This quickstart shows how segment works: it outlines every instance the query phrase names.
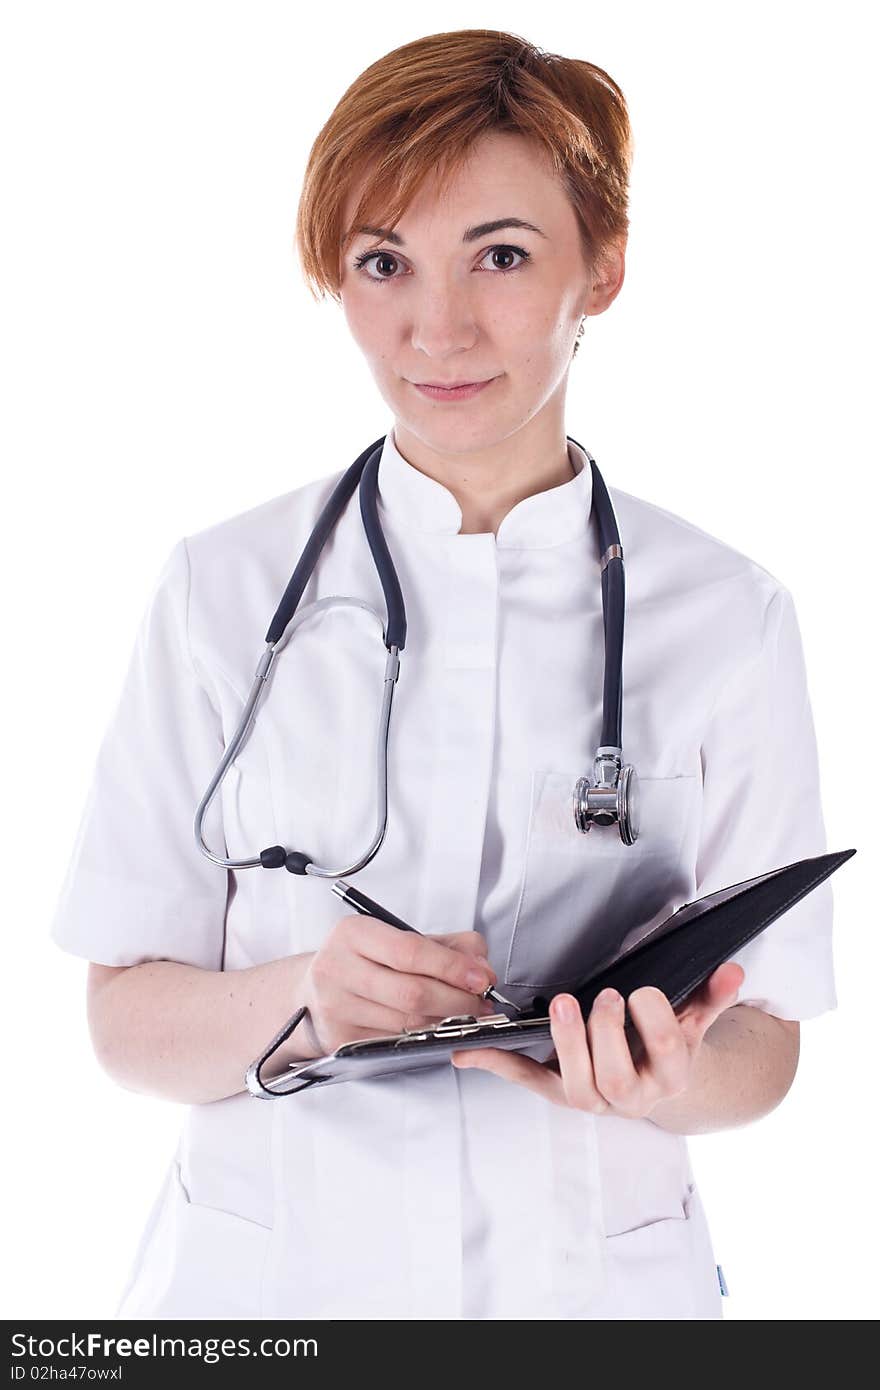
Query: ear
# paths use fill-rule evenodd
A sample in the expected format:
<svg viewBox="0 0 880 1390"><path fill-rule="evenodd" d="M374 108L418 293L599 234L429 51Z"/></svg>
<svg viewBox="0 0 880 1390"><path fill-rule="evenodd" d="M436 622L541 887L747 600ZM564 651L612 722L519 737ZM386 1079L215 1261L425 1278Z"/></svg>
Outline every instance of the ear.
<svg viewBox="0 0 880 1390"><path fill-rule="evenodd" d="M591 285L583 311L585 315L594 316L604 312L613 302L622 287L625 276L625 260L627 240L625 237L605 248L593 265L591 273Z"/></svg>

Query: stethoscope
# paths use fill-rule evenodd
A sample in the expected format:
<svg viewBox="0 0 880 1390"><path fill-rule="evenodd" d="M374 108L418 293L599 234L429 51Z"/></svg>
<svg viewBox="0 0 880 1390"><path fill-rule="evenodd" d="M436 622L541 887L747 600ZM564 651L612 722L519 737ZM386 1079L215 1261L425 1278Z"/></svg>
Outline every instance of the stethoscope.
<svg viewBox="0 0 880 1390"><path fill-rule="evenodd" d="M266 641L243 712L195 815L194 832L199 851L224 868L286 868L289 872L333 879L348 878L373 860L385 837L388 813L388 742L393 695L406 638L406 616L402 590L378 517L378 471L385 435L366 449L344 473L318 518L267 631ZM317 612L344 605L362 608L379 622L387 655L384 673L377 756L377 822L368 850L350 866L321 867L304 852L273 845L246 859L225 858L210 851L203 837L203 819L225 776L250 731L274 661L297 627ZM603 709L601 742L594 757L592 782L586 775L577 781L572 793L573 821L580 832L617 823L622 843L632 846L639 834L638 778L634 766L622 764L622 672L625 594L623 555L614 509L597 465L588 451L568 436L588 457L592 471L592 505L599 532L604 638ZM329 535L357 486L366 536L384 594L387 621L371 605L356 597L329 596L297 608Z"/></svg>

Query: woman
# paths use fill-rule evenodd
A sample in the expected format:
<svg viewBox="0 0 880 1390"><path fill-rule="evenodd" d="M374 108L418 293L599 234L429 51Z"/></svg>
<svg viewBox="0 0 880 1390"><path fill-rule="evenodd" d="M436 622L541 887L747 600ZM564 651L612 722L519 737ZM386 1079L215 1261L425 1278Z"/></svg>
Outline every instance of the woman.
<svg viewBox="0 0 880 1390"><path fill-rule="evenodd" d="M409 624L391 725L388 835L356 885L426 933L422 938L348 912L323 879L275 871L224 871L196 850L192 817L246 700L262 635L322 507L347 466L176 544L143 621L124 690L106 739L53 929L61 945L90 959L89 1015L98 1058L124 1086L190 1103L178 1150L136 1257L120 1315L363 1318L719 1318L720 1298L713 1251L683 1136L754 1120L780 1102L796 1072L799 1020L834 1006L830 888L823 884L714 975L678 1016L658 990L637 990L628 1001L645 1049L636 1065L623 1036L621 999L598 1000L586 1025L561 991L551 1005L554 1053L543 1061L490 1049L456 1056L456 1065L314 1089L290 1099L257 1104L244 1092L244 1070L298 1004L308 1004L311 1031L292 1034L281 1064L454 1014L495 1012L485 986L532 995L609 939L663 917L679 903L825 848L815 744L797 621L789 593L764 568L665 510L611 488L628 564L623 741L642 783L642 833L626 846L613 826L582 835L571 825L570 792L600 742L603 616L588 458L564 429L567 377L586 319L610 307L624 279L631 135L621 89L595 65L546 54L511 34L470 29L411 42L370 66L344 95L313 145L298 215L298 248L309 283L337 298L391 415L378 472L380 520L405 592ZM275 843L304 850L322 865L350 862L370 839L375 816L372 754L386 654L368 614L333 607L298 626L204 829L207 842L234 859ZM356 504L346 507L301 601L342 593L385 607Z"/></svg>

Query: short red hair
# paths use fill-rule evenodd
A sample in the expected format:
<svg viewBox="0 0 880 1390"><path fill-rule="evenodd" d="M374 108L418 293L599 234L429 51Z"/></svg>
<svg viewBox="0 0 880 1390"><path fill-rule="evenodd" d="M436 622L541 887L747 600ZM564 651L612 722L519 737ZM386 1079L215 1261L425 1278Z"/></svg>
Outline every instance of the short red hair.
<svg viewBox="0 0 880 1390"><path fill-rule="evenodd" d="M586 61L547 53L515 34L487 29L467 29L426 36L397 48L367 67L346 90L316 138L308 160L296 220L296 245L304 276L315 299L328 294L339 302L341 258L354 233L342 227L342 210L353 185L367 176L352 222L352 229L368 221L370 209L381 209L381 226L392 229L429 175L438 177L440 193L464 162L471 146L488 131L511 131L534 139L548 154L578 217L586 261L593 264L609 246L625 239L628 229L628 189L633 139L623 91L604 70Z"/></svg>

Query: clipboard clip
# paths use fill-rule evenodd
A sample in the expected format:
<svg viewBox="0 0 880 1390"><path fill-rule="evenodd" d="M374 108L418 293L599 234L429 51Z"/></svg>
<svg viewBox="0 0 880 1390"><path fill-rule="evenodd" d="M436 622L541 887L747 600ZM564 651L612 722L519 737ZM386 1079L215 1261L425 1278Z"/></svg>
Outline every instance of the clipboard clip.
<svg viewBox="0 0 880 1390"><path fill-rule="evenodd" d="M436 1040L448 1038L463 1037L488 1028L498 1030L511 1027L514 1022L509 1016L503 1013L477 1017L468 1014L448 1017L435 1026L428 1028L405 1029L401 1035L401 1045L405 1045L406 1040L425 1040L429 1037Z"/></svg>

